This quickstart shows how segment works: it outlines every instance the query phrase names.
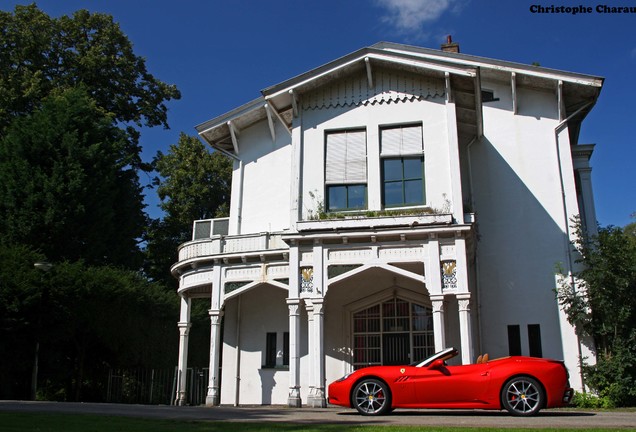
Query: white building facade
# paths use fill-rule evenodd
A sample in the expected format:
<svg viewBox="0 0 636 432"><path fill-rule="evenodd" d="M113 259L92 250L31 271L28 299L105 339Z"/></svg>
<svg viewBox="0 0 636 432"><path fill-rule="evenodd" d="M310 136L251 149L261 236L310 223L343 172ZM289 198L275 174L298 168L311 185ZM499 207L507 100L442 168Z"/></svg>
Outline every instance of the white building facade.
<svg viewBox="0 0 636 432"><path fill-rule="evenodd" d="M211 340L207 404L262 404L325 407L328 383L357 368L370 365L410 363L451 345L459 348L464 365L486 351L491 358L516 354L565 359L574 388L582 388L578 356L594 357L594 349L579 338L554 299L560 270L567 279L574 267L572 217L579 217L592 232L596 225L589 164L594 145L577 143L581 123L596 102L603 83L602 78L430 49L380 42L264 90L260 98L196 127L202 139L234 160L230 218L194 222L193 241L183 244L171 272L178 278L181 301L178 404L185 404L189 319L192 300L209 302Z"/></svg>

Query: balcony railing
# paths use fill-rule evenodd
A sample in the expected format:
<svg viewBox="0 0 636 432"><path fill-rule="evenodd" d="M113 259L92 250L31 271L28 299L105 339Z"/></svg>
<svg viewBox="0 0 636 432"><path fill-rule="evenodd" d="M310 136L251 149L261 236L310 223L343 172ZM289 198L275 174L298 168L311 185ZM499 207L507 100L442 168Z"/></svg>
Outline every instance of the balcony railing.
<svg viewBox="0 0 636 432"><path fill-rule="evenodd" d="M185 243L180 247L178 256L180 262L195 258L224 254L243 253L250 253L278 249L284 249L288 248L287 244L281 240L281 234L271 233L257 233L252 234L232 236L222 235L214 235L208 238L201 238Z"/></svg>

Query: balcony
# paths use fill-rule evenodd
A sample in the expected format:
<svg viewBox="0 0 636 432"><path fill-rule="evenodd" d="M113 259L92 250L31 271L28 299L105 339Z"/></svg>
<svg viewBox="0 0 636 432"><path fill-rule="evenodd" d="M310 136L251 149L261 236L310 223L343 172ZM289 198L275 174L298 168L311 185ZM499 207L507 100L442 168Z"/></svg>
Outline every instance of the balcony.
<svg viewBox="0 0 636 432"><path fill-rule="evenodd" d="M208 228L201 229L205 224L201 222L212 222L209 226L213 229L215 220L209 220L205 221L195 221L195 230L193 230L193 240L183 244L179 247L177 267L185 262L208 257L209 258L220 255L257 255L261 253L273 250L287 249L288 247L286 243L282 241L280 233L260 233L241 235L229 236L225 234L212 234L206 238L201 236ZM211 230L209 232L215 232Z"/></svg>

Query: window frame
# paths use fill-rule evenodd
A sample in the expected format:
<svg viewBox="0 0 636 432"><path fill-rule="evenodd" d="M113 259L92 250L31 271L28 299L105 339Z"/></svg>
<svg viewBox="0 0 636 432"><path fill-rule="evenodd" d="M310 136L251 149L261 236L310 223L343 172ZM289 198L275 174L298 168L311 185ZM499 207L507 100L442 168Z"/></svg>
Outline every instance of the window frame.
<svg viewBox="0 0 636 432"><path fill-rule="evenodd" d="M359 183L353 184L326 184L325 186L326 190L325 197L326 195L325 206L327 212L337 212L344 211L361 210L365 210L368 206L368 191L367 184ZM345 207L332 208L330 189L332 188L344 188L345 192ZM364 195L363 204L360 206L352 206L349 192L350 188L355 187L359 187L364 186Z"/></svg>
<svg viewBox="0 0 636 432"><path fill-rule="evenodd" d="M418 156L389 156L381 158L381 185L382 203L385 208L420 206L426 205L425 172L424 155ZM407 202L406 197L406 182L420 179L422 188L421 201L417 202ZM386 191L386 187L389 183L394 184L401 183L402 201L398 203L387 204ZM402 168L401 179L395 179L387 180L385 162L388 161L394 161L399 159ZM404 168L405 160L415 160L419 159L421 164L420 177L406 177Z"/></svg>
<svg viewBox="0 0 636 432"><path fill-rule="evenodd" d="M324 133L325 166L324 167L325 183L324 206L326 212L338 212L345 211L364 210L368 208L368 174L367 131L366 127L357 127L353 128L332 130L326 130ZM345 158L342 162L343 166L343 171L342 178L337 180L330 178L333 172L330 166L329 145L330 141L329 136L345 135L345 148L339 150L344 150ZM348 154L349 146L346 134L363 133L364 140L364 157L359 159L354 158L350 160L346 159ZM345 192L345 207L332 208L333 203L330 197L330 188L343 188ZM352 206L353 196L349 189L362 186L364 189L364 196L362 206ZM365 168L360 172L356 172L355 163L360 164L362 158L364 161L362 165ZM353 169L349 170L350 165ZM364 181L361 180L363 175Z"/></svg>
<svg viewBox="0 0 636 432"><path fill-rule="evenodd" d="M380 173L381 203L384 208L417 207L426 206L426 182L424 140L424 129L422 123L406 123L382 126L379 131L380 143ZM421 187L421 195L417 201L410 202L407 198L407 181L419 180ZM387 185L400 183L401 199L399 203L387 204ZM406 177L405 172L406 161L411 161L419 158L420 169L418 177ZM387 180L387 161L399 161L401 169L400 178L393 178Z"/></svg>

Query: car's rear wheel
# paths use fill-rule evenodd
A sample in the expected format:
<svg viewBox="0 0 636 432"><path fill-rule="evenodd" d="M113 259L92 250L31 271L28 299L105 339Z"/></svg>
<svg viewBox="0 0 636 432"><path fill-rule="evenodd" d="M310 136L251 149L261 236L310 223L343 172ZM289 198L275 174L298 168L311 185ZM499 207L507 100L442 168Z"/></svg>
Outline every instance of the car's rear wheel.
<svg viewBox="0 0 636 432"><path fill-rule="evenodd" d="M502 405L509 413L515 416L529 416L536 415L544 405L545 401L545 397L540 383L534 378L527 376L519 376L508 380L504 385L501 392Z"/></svg>
<svg viewBox="0 0 636 432"><path fill-rule="evenodd" d="M364 379L355 386L352 396L352 402L357 411L363 415L382 415L391 412L391 395L388 386L382 381L375 379Z"/></svg>

